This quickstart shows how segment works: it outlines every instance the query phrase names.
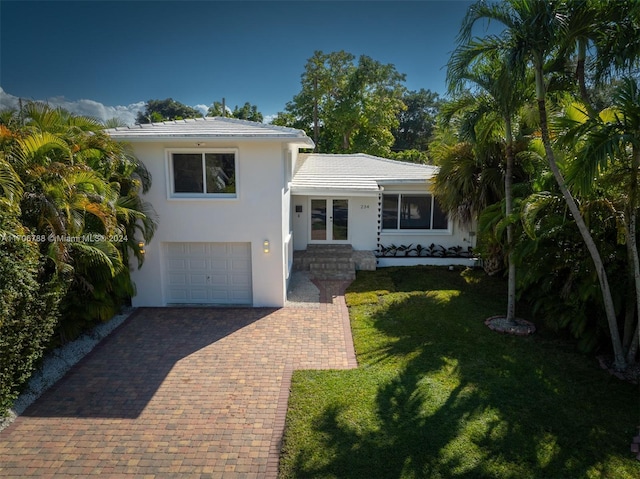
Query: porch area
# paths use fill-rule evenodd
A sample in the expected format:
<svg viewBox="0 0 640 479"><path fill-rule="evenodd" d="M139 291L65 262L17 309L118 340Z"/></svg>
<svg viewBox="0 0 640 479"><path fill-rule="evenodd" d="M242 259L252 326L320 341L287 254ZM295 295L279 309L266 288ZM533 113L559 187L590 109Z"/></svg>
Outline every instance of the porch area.
<svg viewBox="0 0 640 479"><path fill-rule="evenodd" d="M373 251L366 251L354 250L351 244L309 244L305 250L298 250L293 252L293 271L309 271L313 278L319 280L354 280L356 270L376 270L376 258Z"/></svg>

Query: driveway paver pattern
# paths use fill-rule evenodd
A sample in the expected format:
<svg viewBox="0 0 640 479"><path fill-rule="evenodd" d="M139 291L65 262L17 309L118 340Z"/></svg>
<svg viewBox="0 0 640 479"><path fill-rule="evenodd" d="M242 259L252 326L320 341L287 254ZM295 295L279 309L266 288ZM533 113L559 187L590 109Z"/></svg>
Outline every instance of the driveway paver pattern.
<svg viewBox="0 0 640 479"><path fill-rule="evenodd" d="M277 478L278 459L292 371L296 369L343 369L356 367L347 310L343 296L345 282L318 282L322 300L318 308L253 309L249 308L164 308L140 309L0 434L0 477L68 478L94 476L121 478Z"/></svg>

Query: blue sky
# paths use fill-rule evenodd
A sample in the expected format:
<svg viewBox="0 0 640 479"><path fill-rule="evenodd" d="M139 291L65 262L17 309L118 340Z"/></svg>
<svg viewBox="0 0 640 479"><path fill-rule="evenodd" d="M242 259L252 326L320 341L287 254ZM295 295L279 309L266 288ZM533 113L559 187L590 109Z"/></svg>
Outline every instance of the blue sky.
<svg viewBox="0 0 640 479"><path fill-rule="evenodd" d="M46 100L86 114L101 107L105 110L94 115L118 115L141 108L145 100L171 97L190 106L206 106L224 97L230 107L250 101L266 116L282 110L298 91L306 60L317 50L327 52L345 50L357 56L365 54L383 63L393 63L399 72L406 74L406 87L412 90L423 88L445 94L446 64L462 19L471 2L425 0L401 1L223 1L211 0L189 1L19 1L1 0L0 8L0 107L15 102L17 97L35 100Z"/></svg>

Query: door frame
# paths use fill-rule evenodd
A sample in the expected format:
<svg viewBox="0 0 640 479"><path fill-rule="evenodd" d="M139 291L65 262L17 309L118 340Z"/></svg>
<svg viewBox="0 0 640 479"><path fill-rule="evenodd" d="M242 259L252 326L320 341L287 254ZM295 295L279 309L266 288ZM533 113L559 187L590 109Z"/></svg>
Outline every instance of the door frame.
<svg viewBox="0 0 640 479"><path fill-rule="evenodd" d="M308 220L309 224L308 229L308 244L349 244L351 236L351 203L350 198L341 196L332 197L322 196L313 196L308 198ZM337 240L333 239L333 200L343 200L347 202L347 238L344 240ZM312 215L313 215L312 202L314 200L321 200L325 201L325 205L327 212L326 225L327 239L322 240L312 239L313 226Z"/></svg>

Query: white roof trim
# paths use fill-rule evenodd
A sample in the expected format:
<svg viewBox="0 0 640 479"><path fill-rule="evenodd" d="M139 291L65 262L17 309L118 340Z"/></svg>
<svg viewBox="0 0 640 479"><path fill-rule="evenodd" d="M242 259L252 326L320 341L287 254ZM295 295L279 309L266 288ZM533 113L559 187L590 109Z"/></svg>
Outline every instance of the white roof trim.
<svg viewBox="0 0 640 479"><path fill-rule="evenodd" d="M169 121L109 129L105 131L112 137L119 140L134 141L184 140L195 141L221 140L268 141L288 142L297 145L302 148L311 148L315 145L303 130L223 117L203 117L203 118Z"/></svg>

